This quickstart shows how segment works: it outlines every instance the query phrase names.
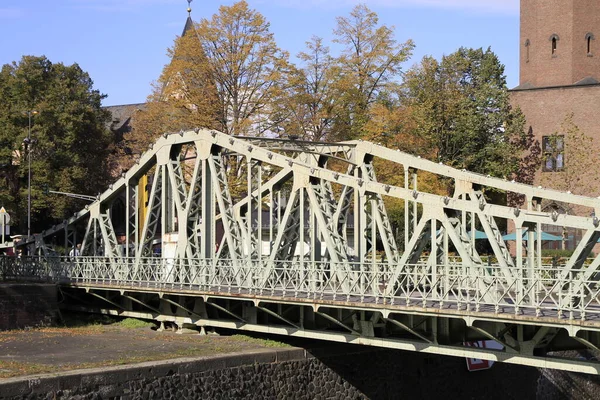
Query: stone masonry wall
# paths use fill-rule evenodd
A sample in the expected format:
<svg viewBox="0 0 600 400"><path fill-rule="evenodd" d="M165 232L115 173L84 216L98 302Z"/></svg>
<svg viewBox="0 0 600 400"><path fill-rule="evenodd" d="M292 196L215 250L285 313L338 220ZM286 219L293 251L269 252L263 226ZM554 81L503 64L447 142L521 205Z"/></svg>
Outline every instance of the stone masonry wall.
<svg viewBox="0 0 600 400"><path fill-rule="evenodd" d="M55 285L43 284L20 284L2 283L0 286L0 330L17 329L43 325L47 325L53 322L58 314L57 297L57 290Z"/></svg>
<svg viewBox="0 0 600 400"><path fill-rule="evenodd" d="M210 398L215 399L426 399L432 398L489 399L534 399L539 371L533 368L496 364L490 371L467 372L464 359L425 355L416 353L347 346L332 346L325 350L308 352L302 349L267 350L208 358L184 359L101 369L77 371L33 378L29 377L0 380L0 399L186 399Z"/></svg>

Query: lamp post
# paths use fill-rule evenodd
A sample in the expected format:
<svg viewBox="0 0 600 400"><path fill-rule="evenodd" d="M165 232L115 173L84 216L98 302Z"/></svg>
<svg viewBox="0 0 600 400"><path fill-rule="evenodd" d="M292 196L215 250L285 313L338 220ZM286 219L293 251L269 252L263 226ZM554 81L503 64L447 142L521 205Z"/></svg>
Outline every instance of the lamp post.
<svg viewBox="0 0 600 400"><path fill-rule="evenodd" d="M28 135L24 142L26 146L28 155L28 205L27 228L27 241L31 236L31 146L32 142L31 137L31 129L32 115L38 114L38 111L32 110L24 111L23 114L28 116Z"/></svg>

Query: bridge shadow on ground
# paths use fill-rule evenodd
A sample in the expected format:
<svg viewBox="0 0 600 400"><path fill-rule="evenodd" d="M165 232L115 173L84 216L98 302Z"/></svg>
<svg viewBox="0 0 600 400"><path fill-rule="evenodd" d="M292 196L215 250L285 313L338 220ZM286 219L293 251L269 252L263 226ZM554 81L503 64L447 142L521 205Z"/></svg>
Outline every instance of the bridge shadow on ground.
<svg viewBox="0 0 600 400"><path fill-rule="evenodd" d="M551 400L574 399L600 399L600 376L547 369L542 369L538 380L537 391L537 399ZM589 351L580 352L572 351L567 352L561 352L553 355L557 356L587 358L585 359L598 358L598 354L593 354Z"/></svg>
<svg viewBox="0 0 600 400"><path fill-rule="evenodd" d="M468 372L465 358L452 357L336 343L305 339L254 334L247 332L249 336L271 339L306 349L313 357L333 372L333 375L311 376L315 385L335 385L331 380L331 376L340 381L342 386L350 386L367 399L379 400L404 398L413 400L442 398L451 399L521 400L526 399L549 400L578 399L600 399L600 377L591 375L501 363L495 363L490 370ZM218 330L223 334L235 334L240 332L224 330ZM341 399L345 393L340 393Z"/></svg>
<svg viewBox="0 0 600 400"><path fill-rule="evenodd" d="M361 354L336 357L319 356L319 360L355 387L369 399L434 399L438 398L457 399L534 399L536 395L536 382L541 372L534 368L496 363L490 370L468 372L465 358L450 357L384 349L370 349Z"/></svg>

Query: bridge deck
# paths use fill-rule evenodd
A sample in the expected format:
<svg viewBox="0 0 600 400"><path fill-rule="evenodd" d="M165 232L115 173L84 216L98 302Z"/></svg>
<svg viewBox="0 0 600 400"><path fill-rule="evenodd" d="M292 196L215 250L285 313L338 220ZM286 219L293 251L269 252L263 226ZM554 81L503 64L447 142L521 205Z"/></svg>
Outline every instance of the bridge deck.
<svg viewBox="0 0 600 400"><path fill-rule="evenodd" d="M118 290L159 293L177 295L218 297L270 303L284 303L317 307L343 307L358 310L367 310L390 313L436 315L449 317L512 322L527 324L558 326L570 325L600 331L600 305L589 305L585 312L572 310L566 313L556 308L553 302L540 302L537 307L529 306L478 304L474 302L465 302L451 295L445 301L429 300L417 293L409 298L396 297L347 295L332 293L299 293L281 288L266 291L249 289L232 286L225 288L217 286L209 286L189 284L147 282L134 284L112 283L89 280L63 280L62 285L76 288Z"/></svg>

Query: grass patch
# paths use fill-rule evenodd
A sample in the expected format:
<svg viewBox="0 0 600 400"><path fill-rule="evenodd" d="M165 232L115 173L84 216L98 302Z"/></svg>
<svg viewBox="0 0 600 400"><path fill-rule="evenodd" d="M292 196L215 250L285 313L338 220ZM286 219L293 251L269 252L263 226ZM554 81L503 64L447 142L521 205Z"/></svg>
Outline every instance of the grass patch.
<svg viewBox="0 0 600 400"><path fill-rule="evenodd" d="M113 324L115 326L132 329L137 328L152 327L156 325L152 322L133 318L127 318Z"/></svg>
<svg viewBox="0 0 600 400"><path fill-rule="evenodd" d="M291 346L283 342L278 341L270 339L266 339L248 336L246 335L235 334L230 337L231 339L242 342L249 343L257 345L264 347L279 348L287 347L291 347Z"/></svg>
<svg viewBox="0 0 600 400"><path fill-rule="evenodd" d="M8 378L17 376L30 375L49 373L55 371L56 369L54 366L50 365L30 363L19 362L9 361L0 361L0 378Z"/></svg>
<svg viewBox="0 0 600 400"><path fill-rule="evenodd" d="M70 312L63 314L61 328L85 328L96 329L108 326L118 327L131 329L149 327L155 326L155 323L134 318L124 318L98 314Z"/></svg>

